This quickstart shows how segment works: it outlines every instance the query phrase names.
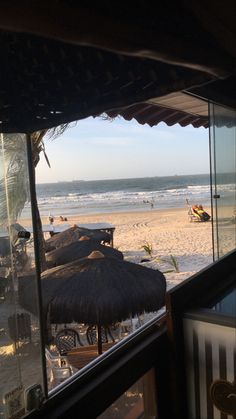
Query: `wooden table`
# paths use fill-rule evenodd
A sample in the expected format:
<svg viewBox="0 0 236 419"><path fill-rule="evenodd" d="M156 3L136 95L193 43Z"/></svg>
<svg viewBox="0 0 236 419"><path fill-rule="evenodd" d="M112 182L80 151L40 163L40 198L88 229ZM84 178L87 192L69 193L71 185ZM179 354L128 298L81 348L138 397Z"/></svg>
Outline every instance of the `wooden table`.
<svg viewBox="0 0 236 419"><path fill-rule="evenodd" d="M67 357L68 363L79 370L88 364L99 356L98 352L98 348L97 345L90 345L86 346L83 346L77 347L67 352ZM113 346L115 345L115 342L109 342L107 343L103 343L102 348L103 348L103 352L105 352Z"/></svg>
<svg viewBox="0 0 236 419"><path fill-rule="evenodd" d="M76 224L79 228L87 230L100 231L108 232L111 237L110 244L113 248L114 240L114 236L115 226L111 224L104 222L100 223L92 223ZM46 224L42 225L42 229L43 233L50 233L50 235L52 235L60 233L72 227L73 226L67 223L65 224ZM30 226L26 228L29 232L33 233L33 229L32 226Z"/></svg>

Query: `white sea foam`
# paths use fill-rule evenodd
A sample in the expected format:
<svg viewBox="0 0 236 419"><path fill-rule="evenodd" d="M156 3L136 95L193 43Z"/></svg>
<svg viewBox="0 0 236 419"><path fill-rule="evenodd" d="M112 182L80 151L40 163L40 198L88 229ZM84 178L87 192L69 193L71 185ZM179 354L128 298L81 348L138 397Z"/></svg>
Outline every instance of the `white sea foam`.
<svg viewBox="0 0 236 419"><path fill-rule="evenodd" d="M98 212L131 211L141 211L150 208L159 209L179 207L186 207L186 198L191 204L200 203L205 206L210 206L210 188L208 175L193 175L191 176L184 176L160 177L133 179L119 179L103 181L86 181L79 183L70 182L42 185L37 186L37 196L39 208L42 215L46 215L50 212L56 215L64 214L88 214ZM221 185L224 191L230 192L233 186L231 183L226 185ZM29 205L28 205L25 211L29 211Z"/></svg>
<svg viewBox="0 0 236 419"><path fill-rule="evenodd" d="M191 200L194 199L194 203L199 201L203 204L209 205L210 201L210 194L209 187L203 187L202 189L200 185L194 188L173 189L150 191L141 191L137 192L125 191L119 191L100 193L93 193L81 195L76 193L59 196L39 197L38 200L38 204L40 209L43 214L53 211L55 214L65 212L69 213L82 212L92 213L96 211L112 212L118 210L128 211L131 210L141 210L146 209L148 204L153 204L154 208L159 208L178 207L186 205L186 198Z"/></svg>

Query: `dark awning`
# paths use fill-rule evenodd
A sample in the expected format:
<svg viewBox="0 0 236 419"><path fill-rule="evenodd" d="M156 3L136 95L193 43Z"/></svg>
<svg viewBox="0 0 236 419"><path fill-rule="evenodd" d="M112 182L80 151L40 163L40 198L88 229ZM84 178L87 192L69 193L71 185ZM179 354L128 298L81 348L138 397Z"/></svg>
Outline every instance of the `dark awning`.
<svg viewBox="0 0 236 419"><path fill-rule="evenodd" d="M96 116L111 109L127 106L184 89L188 86L192 87L201 85L203 81L210 81L213 76L198 71L147 59L116 54L93 48L72 45L30 36L29 40L27 35L0 32L0 40L4 48L1 55L0 80L0 125L2 132L16 132L33 131L92 116Z"/></svg>
<svg viewBox="0 0 236 419"><path fill-rule="evenodd" d="M188 108L173 111L171 106L155 104L147 108L146 102L175 92L190 91L204 97L219 96L219 102L234 106L235 98L230 87L223 96L225 82L230 78L232 87L235 80L235 28L232 24L231 10L220 12L218 4L214 5L214 12L203 2L197 7L180 0L171 4L171 11L168 2L158 2L154 9L140 1L135 2L135 7L128 2L109 2L105 1L81 6L81 2L63 0L59 2L55 0L35 2L27 0L15 0L1 4L0 25L0 46L1 56L0 79L0 131L5 132L29 132L58 125L67 122L118 110L127 116L127 110L143 123L164 120L169 124L179 122L182 126L190 122L195 126L206 126L206 120L200 115L195 115L188 118L185 114L191 114ZM217 29L224 29L220 36ZM170 109L165 112L159 106ZM136 117L139 111L142 116ZM210 92L208 96L203 92Z"/></svg>
<svg viewBox="0 0 236 419"><path fill-rule="evenodd" d="M134 118L137 122L143 125L146 123L151 127L161 122L165 122L169 127L177 123L183 127L184 127L190 124L194 127L208 127L208 103L193 96L180 92L176 92L162 97L151 99L144 103L135 104L130 106L116 109L106 112L111 117L122 116L125 120L130 120Z"/></svg>

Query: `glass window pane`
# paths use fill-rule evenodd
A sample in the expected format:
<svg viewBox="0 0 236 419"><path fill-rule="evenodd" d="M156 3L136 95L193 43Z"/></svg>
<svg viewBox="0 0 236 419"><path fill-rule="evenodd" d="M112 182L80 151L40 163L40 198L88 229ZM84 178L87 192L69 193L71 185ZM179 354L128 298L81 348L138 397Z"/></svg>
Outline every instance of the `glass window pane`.
<svg viewBox="0 0 236 419"><path fill-rule="evenodd" d="M153 419L157 417L156 394L155 378L155 374L154 369L151 369L134 384L106 410L102 414L97 417L100 419L117 419L121 418L130 419L139 419L137 418Z"/></svg>
<svg viewBox="0 0 236 419"><path fill-rule="evenodd" d="M41 346L38 311L34 245L32 235L27 228L33 223L30 207L30 192L26 140L26 136L22 134L6 135L1 134L0 153L0 373L1 377L0 400L0 417L20 417L26 412L25 397L28 388L37 385L43 386L43 377L41 361ZM21 292L26 280L31 280L31 292L26 293L27 297L26 305L22 304ZM30 299L34 301L36 309L34 316L26 310L27 303ZM26 205L28 205L28 219L23 222L21 215Z"/></svg>
<svg viewBox="0 0 236 419"><path fill-rule="evenodd" d="M216 258L224 255L232 250L236 247L236 111L212 104L210 106L210 123L211 145L211 155L213 174L213 193L214 215L214 230L215 252Z"/></svg>

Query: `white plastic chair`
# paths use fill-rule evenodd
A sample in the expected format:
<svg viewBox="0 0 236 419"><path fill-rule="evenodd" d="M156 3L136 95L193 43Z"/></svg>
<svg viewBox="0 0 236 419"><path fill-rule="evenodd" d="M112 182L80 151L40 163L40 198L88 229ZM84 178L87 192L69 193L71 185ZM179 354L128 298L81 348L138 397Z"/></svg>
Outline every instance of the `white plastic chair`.
<svg viewBox="0 0 236 419"><path fill-rule="evenodd" d="M45 353L47 364L48 384L49 390L50 390L61 383L72 375L74 371L72 366L69 365L67 361L66 357L52 355L49 350L45 347Z"/></svg>
<svg viewBox="0 0 236 419"><path fill-rule="evenodd" d="M133 332L139 328L142 324L142 320L141 316L138 315L134 317L130 317L129 319L125 320L120 323L119 336L119 340L121 337L122 332L126 332L130 333Z"/></svg>

